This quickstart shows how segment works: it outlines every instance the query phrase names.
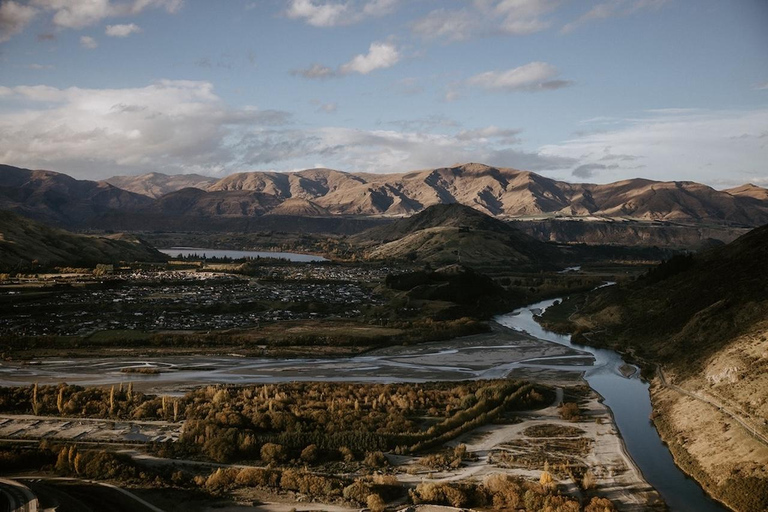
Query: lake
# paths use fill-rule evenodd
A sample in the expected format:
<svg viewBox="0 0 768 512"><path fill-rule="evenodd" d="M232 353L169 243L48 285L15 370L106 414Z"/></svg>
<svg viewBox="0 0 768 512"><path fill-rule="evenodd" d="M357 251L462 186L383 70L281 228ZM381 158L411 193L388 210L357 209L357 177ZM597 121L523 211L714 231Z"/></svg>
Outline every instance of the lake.
<svg viewBox="0 0 768 512"><path fill-rule="evenodd" d="M158 249L163 253L173 257L181 255L185 257L193 255L205 256L207 258L229 258L233 259L254 258L274 258L288 260L294 262L323 262L328 261L326 258L315 255L286 252L254 251L248 251L217 249L185 247L174 247L166 249Z"/></svg>

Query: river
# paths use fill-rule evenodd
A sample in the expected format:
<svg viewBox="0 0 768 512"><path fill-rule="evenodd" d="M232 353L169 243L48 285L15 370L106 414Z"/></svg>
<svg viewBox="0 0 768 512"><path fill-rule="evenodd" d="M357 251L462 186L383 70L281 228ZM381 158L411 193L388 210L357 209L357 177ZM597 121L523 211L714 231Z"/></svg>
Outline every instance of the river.
<svg viewBox="0 0 768 512"><path fill-rule="evenodd" d="M503 378L515 371L524 370L563 372L582 372L589 385L604 398L604 402L611 410L628 452L647 480L662 496L672 510L682 512L719 512L728 510L707 496L698 484L679 470L650 420L651 410L649 387L637 374L625 377L619 369L626 364L617 352L572 344L570 338L545 330L533 318L554 303L554 299L527 306L494 318L497 324L490 333L410 346L391 346L353 357L280 359L215 355L209 356L105 357L81 359L44 359L33 365L0 361L0 385L53 384L63 381L85 385L107 385L130 381L147 392L178 394L198 386L210 384L246 384L294 381L415 382ZM155 369L157 374L132 373L141 369Z"/></svg>
<svg viewBox="0 0 768 512"><path fill-rule="evenodd" d="M498 323L515 330L562 345L591 353L595 359L594 364L585 370L585 379L591 387L604 398L604 402L611 410L628 452L642 472L647 481L660 493L672 511L687 512L719 512L729 510L709 497L695 480L691 479L676 466L671 454L660 438L650 419L652 410L648 384L639 378L638 373L626 378L619 369L627 363L615 351L572 344L569 336L560 335L545 329L535 321L534 315L539 314L556 301L549 300L527 306L495 318Z"/></svg>

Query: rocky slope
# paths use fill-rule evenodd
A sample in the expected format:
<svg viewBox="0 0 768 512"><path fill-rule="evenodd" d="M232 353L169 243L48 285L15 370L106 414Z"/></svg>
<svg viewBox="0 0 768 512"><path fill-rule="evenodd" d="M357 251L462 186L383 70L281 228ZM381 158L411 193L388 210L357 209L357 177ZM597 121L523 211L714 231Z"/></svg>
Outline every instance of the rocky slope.
<svg viewBox="0 0 768 512"><path fill-rule="evenodd" d="M157 262L167 260L166 256L136 237L121 235L113 235L109 237L95 237L74 234L60 229L49 227L13 213L0 210L0 270L6 271L19 270L23 271L33 268L46 268L56 265L68 266L89 265L127 261Z"/></svg>

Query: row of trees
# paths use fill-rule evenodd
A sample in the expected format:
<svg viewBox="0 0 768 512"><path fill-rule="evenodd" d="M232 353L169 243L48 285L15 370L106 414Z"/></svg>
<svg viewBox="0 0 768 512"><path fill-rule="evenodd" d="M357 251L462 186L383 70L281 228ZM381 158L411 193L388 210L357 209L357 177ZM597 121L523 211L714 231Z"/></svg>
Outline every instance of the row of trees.
<svg viewBox="0 0 768 512"><path fill-rule="evenodd" d="M261 450L267 445L279 446L273 461L307 461L303 451L313 445L318 457L345 459L338 452L345 448L357 459L375 451L395 451L399 453L415 453L441 444L463 433L494 420L507 411L537 407L546 401L542 390L526 382L498 380L459 383L399 384L295 383L242 387L223 387L211 386L195 390L182 397L154 396L135 391L131 384L103 388L62 385L0 388L0 412L29 413L40 415L118 419L186 421L180 444L162 447L167 454L200 454L217 461L264 458Z"/></svg>
<svg viewBox="0 0 768 512"><path fill-rule="evenodd" d="M616 510L614 504L606 498L594 496L583 506L577 498L561 494L560 490L554 485L548 472L544 471L539 483L527 481L505 474L491 474L481 483L468 482L454 483L445 483L423 482L409 492L412 502L416 504L424 503L450 506L459 508L474 507L488 508L494 510L523 510L531 512L547 511L554 512L611 512Z"/></svg>
<svg viewBox="0 0 768 512"><path fill-rule="evenodd" d="M386 503L403 496L406 490L394 475L374 474L353 479L341 476L313 473L306 469L269 467L219 468L209 473L198 473L192 469L152 468L138 464L126 455L100 450L80 449L76 446L43 444L35 450L16 446L0 448L0 461L4 470L52 469L59 475L153 486L182 488L192 491L198 490L215 495L225 495L235 489L253 487L280 493L298 493L322 500L331 501L342 499L348 503L370 508L372 512L383 512ZM588 492L583 504L576 497L564 495L545 466L538 483L505 474L491 474L481 482L451 482L447 483L423 482L409 491L410 501L415 504L437 504L463 508L476 507L494 510L512 510L566 512L613 512L615 508L611 501ZM265 458L279 455L279 447L264 445ZM382 453L372 457L372 462L386 460ZM458 448L455 454L458 458L466 455L465 449ZM592 487L584 484L587 491Z"/></svg>
<svg viewBox="0 0 768 512"><path fill-rule="evenodd" d="M40 386L36 384L26 387L0 387L0 413L31 413L37 415L43 415L113 419L157 420L180 421L185 417L185 399L176 397L148 395L134 390L132 383L106 388L93 387L87 388L79 386L62 384L54 386Z"/></svg>
<svg viewBox="0 0 768 512"><path fill-rule="evenodd" d="M244 388L204 388L186 396L184 405L187 419L181 441L181 448L196 449L209 458L219 461L263 457L262 448L266 445L279 445L283 460L301 461L304 450L313 445L323 458L334 459L341 449L349 449L357 458L374 451L394 451L398 453L415 453L443 443L465 432L494 420L506 411L536 407L546 402L542 392L530 384L517 381L478 381L459 384L438 383L385 385L373 384L317 383L296 383Z"/></svg>

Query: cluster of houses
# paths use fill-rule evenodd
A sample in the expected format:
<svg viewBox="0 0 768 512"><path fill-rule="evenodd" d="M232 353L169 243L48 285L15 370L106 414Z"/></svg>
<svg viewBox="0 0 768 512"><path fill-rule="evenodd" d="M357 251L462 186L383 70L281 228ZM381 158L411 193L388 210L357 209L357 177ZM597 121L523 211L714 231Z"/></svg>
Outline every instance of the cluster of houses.
<svg viewBox="0 0 768 512"><path fill-rule="evenodd" d="M135 272L127 279L122 275L109 276L107 283L115 286L67 288L32 299L14 301L0 315L0 335L39 336L43 335L85 336L99 331L118 330L156 331L161 330L213 330L254 327L263 322L301 319L332 316L351 317L358 315L362 306L382 303L368 283L381 279L375 271L356 272L352 269L323 269L310 278L296 276L279 279L252 279L229 274L194 272ZM316 270L301 269L310 273Z"/></svg>

